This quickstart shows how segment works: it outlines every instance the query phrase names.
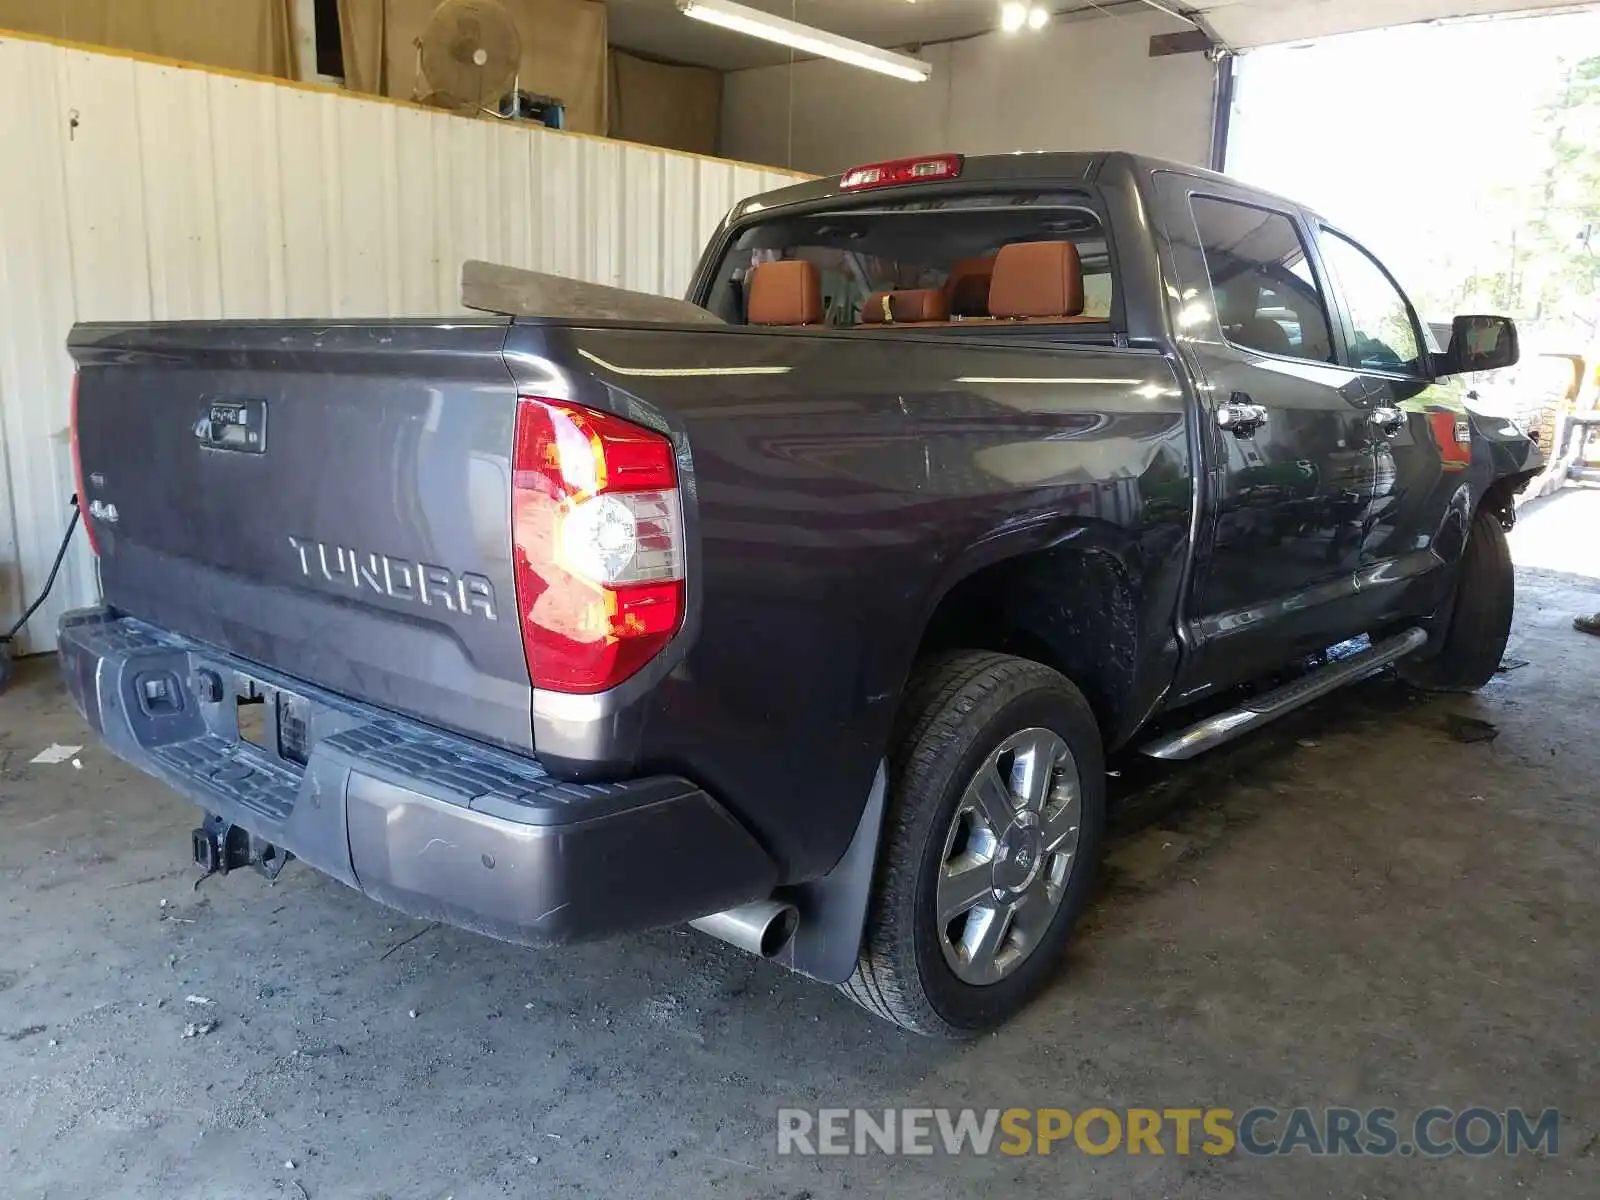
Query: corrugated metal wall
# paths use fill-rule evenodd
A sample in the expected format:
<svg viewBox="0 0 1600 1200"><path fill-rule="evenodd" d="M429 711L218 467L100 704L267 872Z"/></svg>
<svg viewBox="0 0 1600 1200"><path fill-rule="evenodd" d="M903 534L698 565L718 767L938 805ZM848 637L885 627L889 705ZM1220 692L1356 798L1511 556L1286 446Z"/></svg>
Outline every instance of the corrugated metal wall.
<svg viewBox="0 0 1600 1200"><path fill-rule="evenodd" d="M792 175L619 143L473 120L387 103L0 35L0 478L0 622L9 625L42 586L68 515L73 486L68 433L71 366L63 345L74 320L428 315L458 313L458 270L463 259L481 258L644 291L682 295L706 237L738 198L792 182ZM96 598L93 563L80 536L54 596L29 625L24 651L51 648L56 614Z"/></svg>

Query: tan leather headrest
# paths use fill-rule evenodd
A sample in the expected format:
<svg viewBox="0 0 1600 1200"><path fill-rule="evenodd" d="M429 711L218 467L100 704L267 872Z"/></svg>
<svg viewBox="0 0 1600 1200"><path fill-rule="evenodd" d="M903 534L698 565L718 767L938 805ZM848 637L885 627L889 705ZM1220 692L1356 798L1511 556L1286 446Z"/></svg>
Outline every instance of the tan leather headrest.
<svg viewBox="0 0 1600 1200"><path fill-rule="evenodd" d="M819 324L823 315L820 271L806 259L759 263L751 274L748 289L748 322L753 325L776 326L796 326Z"/></svg>
<svg viewBox="0 0 1600 1200"><path fill-rule="evenodd" d="M902 291L873 293L864 301L861 312L861 324L943 322L949 319L949 306L944 292L939 289L915 289Z"/></svg>
<svg viewBox="0 0 1600 1200"><path fill-rule="evenodd" d="M944 288L952 316L967 317L983 317L989 315L989 293L994 270L995 256L961 259L951 266Z"/></svg>
<svg viewBox="0 0 1600 1200"><path fill-rule="evenodd" d="M1081 316L1085 306L1083 274L1080 255L1072 242L1054 241L1010 244L997 254L989 296L989 312L995 318L1044 318Z"/></svg>

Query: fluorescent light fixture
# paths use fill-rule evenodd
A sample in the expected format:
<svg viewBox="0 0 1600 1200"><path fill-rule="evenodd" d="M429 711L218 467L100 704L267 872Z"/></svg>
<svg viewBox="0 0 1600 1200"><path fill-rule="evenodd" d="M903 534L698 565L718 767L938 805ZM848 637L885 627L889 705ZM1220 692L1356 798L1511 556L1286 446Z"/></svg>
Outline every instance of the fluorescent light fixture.
<svg viewBox="0 0 1600 1200"><path fill-rule="evenodd" d="M911 82L926 82L933 68L926 61L839 36L727 0L678 0L678 8L685 15L731 31L773 42L806 53L828 58Z"/></svg>
<svg viewBox="0 0 1600 1200"><path fill-rule="evenodd" d="M1029 10L1027 20L1029 28L1036 31L1041 29L1048 23L1050 16L1046 9L1035 6Z"/></svg>

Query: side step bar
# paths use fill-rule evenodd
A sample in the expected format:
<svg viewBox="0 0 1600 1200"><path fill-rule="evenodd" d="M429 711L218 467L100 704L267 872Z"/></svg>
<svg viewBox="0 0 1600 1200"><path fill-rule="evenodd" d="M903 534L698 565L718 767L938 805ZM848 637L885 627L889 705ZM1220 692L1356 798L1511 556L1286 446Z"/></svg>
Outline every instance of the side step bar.
<svg viewBox="0 0 1600 1200"><path fill-rule="evenodd" d="M1414 627L1352 656L1334 661L1291 683L1257 697L1244 706L1212 716L1178 732L1140 747L1142 753L1156 758L1176 761L1189 759L1285 715L1322 696L1361 679L1423 647L1428 638L1424 630Z"/></svg>

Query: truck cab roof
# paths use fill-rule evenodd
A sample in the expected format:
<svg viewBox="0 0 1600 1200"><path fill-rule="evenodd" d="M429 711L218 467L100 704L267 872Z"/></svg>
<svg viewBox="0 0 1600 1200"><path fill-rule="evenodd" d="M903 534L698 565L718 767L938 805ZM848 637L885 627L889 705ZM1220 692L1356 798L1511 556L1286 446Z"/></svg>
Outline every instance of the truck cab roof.
<svg viewBox="0 0 1600 1200"><path fill-rule="evenodd" d="M966 189L973 185L1082 184L1090 185L1108 182L1115 178L1146 177L1159 171L1170 171L1247 190L1276 205L1307 212L1305 205L1198 166L1119 150L1092 151L1020 151L1011 153L964 156L958 177L887 186L877 190L901 198L918 194L936 195L956 184ZM736 206L731 217L740 221L769 210L836 200L858 194L842 186L848 172L813 179L749 198ZM921 156L933 160L941 155Z"/></svg>

